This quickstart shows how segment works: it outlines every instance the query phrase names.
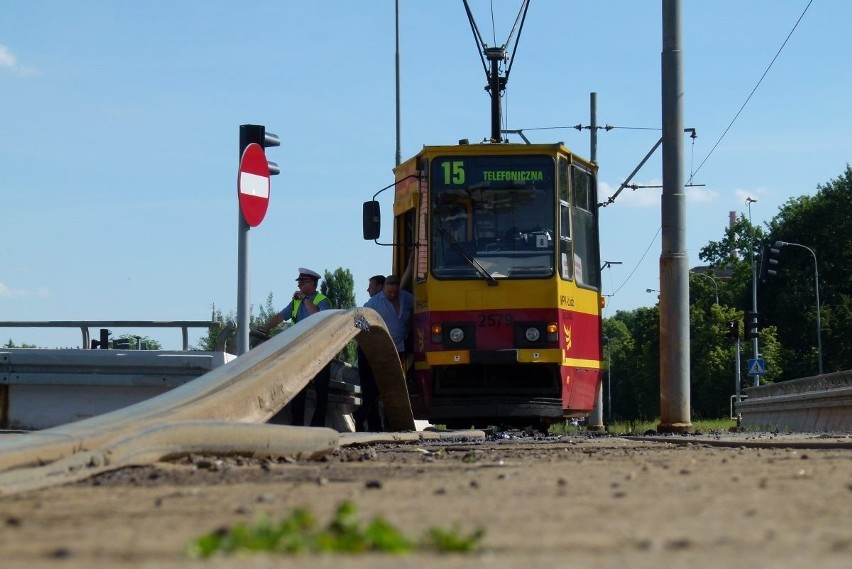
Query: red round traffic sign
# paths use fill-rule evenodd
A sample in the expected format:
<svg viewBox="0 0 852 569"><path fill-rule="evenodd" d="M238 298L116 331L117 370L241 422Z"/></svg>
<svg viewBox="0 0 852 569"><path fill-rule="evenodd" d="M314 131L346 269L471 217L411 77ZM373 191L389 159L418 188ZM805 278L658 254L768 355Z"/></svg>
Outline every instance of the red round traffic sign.
<svg viewBox="0 0 852 569"><path fill-rule="evenodd" d="M249 226L254 227L260 224L264 217L268 208L270 193L270 171L263 147L256 143L251 143L244 150L240 163L238 179L238 196L241 212L245 221Z"/></svg>

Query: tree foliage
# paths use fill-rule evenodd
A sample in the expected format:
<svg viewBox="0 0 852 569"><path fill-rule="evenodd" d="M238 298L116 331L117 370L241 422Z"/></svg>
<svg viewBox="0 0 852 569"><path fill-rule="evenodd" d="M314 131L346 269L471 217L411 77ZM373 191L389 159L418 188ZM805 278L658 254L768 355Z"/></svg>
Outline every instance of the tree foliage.
<svg viewBox="0 0 852 569"><path fill-rule="evenodd" d="M816 270L818 268L823 365L824 373L852 368L852 344L848 341L852 327L852 271L852 169L848 166L837 179L818 186L815 195L788 199L768 225L768 243L779 241L799 244L781 247L778 279L768 278L759 291L759 308L765 322L776 326L788 361L788 368L783 379L815 375L818 366L816 292ZM812 249L817 261L808 251L801 246Z"/></svg>
<svg viewBox="0 0 852 569"><path fill-rule="evenodd" d="M23 343L22 342L20 346L16 345L14 341L10 338L4 346L6 348L27 348L31 349L33 348L37 348L37 346L33 344Z"/></svg>
<svg viewBox="0 0 852 569"><path fill-rule="evenodd" d="M348 309L355 307L354 278L349 269L337 268L334 272L324 271L324 275L323 280L320 285L320 292L329 298L334 308Z"/></svg>
<svg viewBox="0 0 852 569"><path fill-rule="evenodd" d="M225 351L231 354L236 354L237 350L236 327L237 316L235 310L223 315L221 310L214 308L213 320L219 322L219 326L208 330L207 334L201 337L194 349L205 351L215 351L222 335L229 336L225 342ZM273 294L271 291L267 297L265 303L259 307L259 314L254 314L255 306L251 304L249 314L249 328L255 328L262 325L277 313L273 299ZM273 335L287 328L290 324L285 322L281 327L273 331Z"/></svg>
<svg viewBox="0 0 852 569"><path fill-rule="evenodd" d="M135 350L140 349L139 344L141 343L142 347L141 349L148 350L162 350L162 344L158 341L147 336L137 336L129 334L123 334L117 337L120 339L125 339L129 341L129 350Z"/></svg>
<svg viewBox="0 0 852 569"><path fill-rule="evenodd" d="M760 267L763 245L782 241L812 248L818 261L823 368L825 372L852 369L852 280L852 169L847 164L844 174L826 184L818 185L815 195L790 199L764 228L753 227L742 214L719 241L712 241L700 250L699 258L711 265L711 272L690 276L690 407L695 418L714 418L728 415L731 396L736 391L735 343L726 338L729 322L734 321L743 338L743 312L752 308L753 267ZM804 247L782 246L778 279L766 278L758 286L758 309L761 327L758 343L767 371L760 379L761 384L817 375L818 364L814 259ZM648 420L659 415L659 311L657 307L624 311L604 320L612 403L611 412L615 420ZM749 343L742 339L741 343L740 374L742 388L749 387L753 380L745 366L750 356Z"/></svg>
<svg viewBox="0 0 852 569"><path fill-rule="evenodd" d="M320 291L329 298L334 308L347 309L355 307L354 279L352 274L349 269L337 268L334 272L324 271L324 277L320 287ZM356 343L352 340L340 354L339 357L344 361L351 364L355 364L357 360L356 350L357 348Z"/></svg>

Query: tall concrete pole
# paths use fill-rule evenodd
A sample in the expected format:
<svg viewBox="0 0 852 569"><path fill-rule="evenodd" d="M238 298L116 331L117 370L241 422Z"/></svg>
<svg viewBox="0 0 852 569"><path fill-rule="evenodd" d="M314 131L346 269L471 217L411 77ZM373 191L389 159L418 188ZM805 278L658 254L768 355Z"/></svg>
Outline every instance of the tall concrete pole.
<svg viewBox="0 0 852 569"><path fill-rule="evenodd" d="M683 160L683 64L681 46L681 0L662 0L662 24L663 46L661 57L663 191L661 202L662 232L662 249L660 259L660 388L661 417L658 432L682 432L691 429L690 408L689 291Z"/></svg>
<svg viewBox="0 0 852 569"><path fill-rule="evenodd" d="M605 430L605 426L603 422L603 370L601 370L595 405L588 419L588 429L592 431L601 431ZM590 159L593 163L597 163L597 132L596 109L596 92L590 92ZM597 184L597 177L594 182Z"/></svg>
<svg viewBox="0 0 852 569"><path fill-rule="evenodd" d="M395 68L396 106L396 142L395 165L400 165L401 161L401 144L400 97L400 64L399 41L399 0L396 0L395 7L395 35L396 39L395 60Z"/></svg>

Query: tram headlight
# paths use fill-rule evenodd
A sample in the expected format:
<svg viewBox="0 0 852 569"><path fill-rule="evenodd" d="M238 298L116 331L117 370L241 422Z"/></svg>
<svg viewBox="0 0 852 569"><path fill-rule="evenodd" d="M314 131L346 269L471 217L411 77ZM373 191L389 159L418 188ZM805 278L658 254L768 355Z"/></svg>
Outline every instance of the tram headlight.
<svg viewBox="0 0 852 569"><path fill-rule="evenodd" d="M533 343L537 342L540 338L541 334L539 328L532 326L534 327L528 327L525 331L525 337L527 341Z"/></svg>
<svg viewBox="0 0 852 569"><path fill-rule="evenodd" d="M558 334L558 326L556 322L552 322L547 324L547 341L555 343L559 341Z"/></svg>
<svg viewBox="0 0 852 569"><path fill-rule="evenodd" d="M455 327L450 330L449 335L449 339L455 343L459 343L463 341L465 336L464 332L461 328Z"/></svg>

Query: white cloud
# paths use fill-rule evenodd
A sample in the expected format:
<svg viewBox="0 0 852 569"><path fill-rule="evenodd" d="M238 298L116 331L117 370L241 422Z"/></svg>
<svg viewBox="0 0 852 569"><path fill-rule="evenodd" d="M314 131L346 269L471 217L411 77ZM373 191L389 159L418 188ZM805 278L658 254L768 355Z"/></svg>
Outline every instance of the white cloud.
<svg viewBox="0 0 852 569"><path fill-rule="evenodd" d="M15 299L35 297L44 298L48 298L52 296L51 290L41 285L35 292L28 291L24 289L15 289L11 288L4 283L0 281L0 298L4 298Z"/></svg>
<svg viewBox="0 0 852 569"><path fill-rule="evenodd" d="M751 190L746 190L738 188L734 190L735 195L738 201L745 204L748 199L756 200L761 197L768 197L772 195L772 192L765 188L759 187Z"/></svg>
<svg viewBox="0 0 852 569"><path fill-rule="evenodd" d="M719 196L718 192L702 187L695 186L686 188L687 201L690 203L708 203L716 201Z"/></svg>
<svg viewBox="0 0 852 569"><path fill-rule="evenodd" d="M23 77L34 76L38 74L37 70L34 68L22 65L18 61L14 54L4 45L0 44L0 69L5 68L11 70L16 74Z"/></svg>

